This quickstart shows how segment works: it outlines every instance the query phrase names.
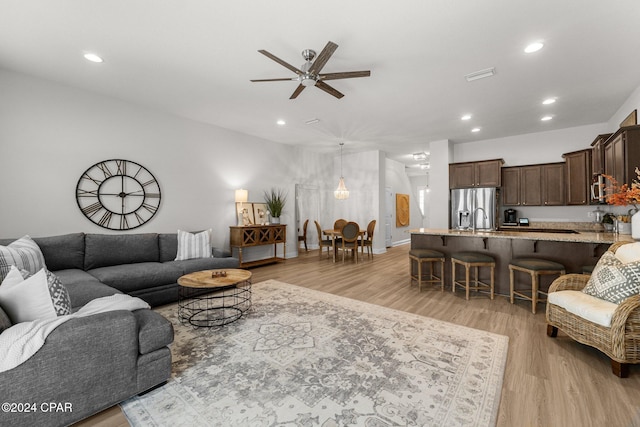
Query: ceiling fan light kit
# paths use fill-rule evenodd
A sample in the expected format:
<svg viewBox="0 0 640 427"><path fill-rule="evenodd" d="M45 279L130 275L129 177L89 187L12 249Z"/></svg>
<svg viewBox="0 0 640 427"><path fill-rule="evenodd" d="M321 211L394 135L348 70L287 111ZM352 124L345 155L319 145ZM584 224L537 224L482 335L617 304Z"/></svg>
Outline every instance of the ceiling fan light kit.
<svg viewBox="0 0 640 427"><path fill-rule="evenodd" d="M345 95L343 94L325 82L325 80L334 80L350 78L367 77L371 76L369 70L364 71L342 72L320 74L320 72L338 47L338 45L330 41L317 56L315 51L310 49L306 49L302 51L302 56L306 62L299 68L298 68L286 62L265 50L259 50L259 52L298 75L296 77L288 78L260 79L254 79L250 82L291 81L298 81L299 84L289 99L294 99L307 87L314 86L339 99Z"/></svg>

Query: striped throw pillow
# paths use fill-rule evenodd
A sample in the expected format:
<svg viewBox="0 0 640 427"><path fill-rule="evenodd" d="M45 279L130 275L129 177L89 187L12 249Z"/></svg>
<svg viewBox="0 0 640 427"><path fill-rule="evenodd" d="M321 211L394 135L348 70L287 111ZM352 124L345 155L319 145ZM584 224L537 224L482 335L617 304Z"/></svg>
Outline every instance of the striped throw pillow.
<svg viewBox="0 0 640 427"><path fill-rule="evenodd" d="M184 260L198 258L208 258L212 257L212 251L210 241L210 235L212 231L211 229L196 233L192 233L180 230L179 229L177 234L178 242L177 255L175 260Z"/></svg>
<svg viewBox="0 0 640 427"><path fill-rule="evenodd" d="M0 246L0 282L4 279L9 272L12 265L14 265L19 269L25 270L32 274L36 273L40 270L46 267L44 257L37 243L31 239L27 234L25 236L11 243L7 246Z"/></svg>

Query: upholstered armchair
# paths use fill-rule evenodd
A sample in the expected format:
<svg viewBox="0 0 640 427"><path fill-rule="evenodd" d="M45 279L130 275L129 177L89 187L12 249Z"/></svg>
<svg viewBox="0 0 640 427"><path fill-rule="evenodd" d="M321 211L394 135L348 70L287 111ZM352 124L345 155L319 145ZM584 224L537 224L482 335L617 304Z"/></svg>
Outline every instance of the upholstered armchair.
<svg viewBox="0 0 640 427"><path fill-rule="evenodd" d="M640 270L640 261L618 262L610 257L623 245L614 243L600 259L593 272L593 276L581 274L572 274L564 275L554 281L549 289L546 313L547 325L547 336L556 337L559 329L573 339L579 342L596 348L604 353L610 358L613 373L622 378L627 377L629 372L628 365L640 363L640 295L635 274ZM608 292L607 296L614 295L620 302L616 303L590 294L589 289L584 289L587 285L602 292ZM617 281L619 287L624 282L622 291L607 286L606 280ZM638 249L625 249L626 253ZM632 244L640 247L640 243Z"/></svg>

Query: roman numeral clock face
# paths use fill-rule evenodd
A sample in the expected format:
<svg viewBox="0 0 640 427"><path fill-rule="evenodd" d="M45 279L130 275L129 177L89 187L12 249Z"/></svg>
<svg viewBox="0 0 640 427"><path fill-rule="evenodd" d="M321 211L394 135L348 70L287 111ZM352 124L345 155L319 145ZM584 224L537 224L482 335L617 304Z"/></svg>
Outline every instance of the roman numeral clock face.
<svg viewBox="0 0 640 427"><path fill-rule="evenodd" d="M145 168L136 162L118 159L113 159L100 162L92 166L83 173L78 182L76 189L76 199L81 212L91 221L104 228L114 230L124 230L136 228L149 221L156 213L159 207L161 199L161 193L159 185L154 176Z"/></svg>

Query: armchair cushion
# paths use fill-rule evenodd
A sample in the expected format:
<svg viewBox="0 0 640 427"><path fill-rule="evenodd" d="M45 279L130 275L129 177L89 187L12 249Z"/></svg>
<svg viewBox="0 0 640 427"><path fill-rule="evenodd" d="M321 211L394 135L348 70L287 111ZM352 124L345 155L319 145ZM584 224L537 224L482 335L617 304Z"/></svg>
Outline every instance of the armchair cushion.
<svg viewBox="0 0 640 427"><path fill-rule="evenodd" d="M605 327L610 327L613 315L618 306L617 304L589 295L581 291L571 290L562 290L564 291L553 292L548 295L548 303L556 305L563 308L567 311L589 321Z"/></svg>
<svg viewBox="0 0 640 427"><path fill-rule="evenodd" d="M605 252L598 262L587 284L583 290L584 293L619 305L624 299L640 293L640 261L632 262L624 264L611 252Z"/></svg>

